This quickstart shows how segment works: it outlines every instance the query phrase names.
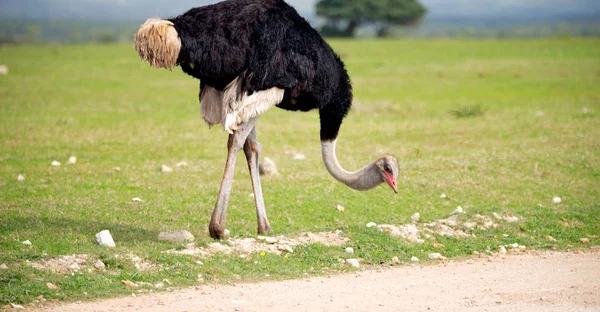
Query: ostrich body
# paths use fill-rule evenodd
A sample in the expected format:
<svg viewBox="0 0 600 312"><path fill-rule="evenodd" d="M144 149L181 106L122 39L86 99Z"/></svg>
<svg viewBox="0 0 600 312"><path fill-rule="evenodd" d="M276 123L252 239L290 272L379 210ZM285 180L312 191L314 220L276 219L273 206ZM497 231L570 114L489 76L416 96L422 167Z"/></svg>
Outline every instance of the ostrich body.
<svg viewBox="0 0 600 312"><path fill-rule="evenodd" d="M152 66L162 68L181 67L184 72L200 80L200 100L202 117L210 126L220 124L230 134L228 140L228 154L223 178L209 227L210 235L214 238L223 238L226 213L233 177L233 171L237 154L241 149L245 153L254 191L259 235L271 230L266 214L257 164L261 147L256 138L255 126L259 116L274 106L291 111L307 111L318 108L320 119L320 134L323 161L327 169L334 178L356 190L368 190L386 181L397 194L398 163L393 156L385 156L355 172L348 172L340 166L335 153L335 147L340 127L351 106L352 92L350 80L341 60L315 30L290 6L282 0L232 0L196 8L170 19L148 19L141 27L134 39L134 47L142 58Z"/></svg>

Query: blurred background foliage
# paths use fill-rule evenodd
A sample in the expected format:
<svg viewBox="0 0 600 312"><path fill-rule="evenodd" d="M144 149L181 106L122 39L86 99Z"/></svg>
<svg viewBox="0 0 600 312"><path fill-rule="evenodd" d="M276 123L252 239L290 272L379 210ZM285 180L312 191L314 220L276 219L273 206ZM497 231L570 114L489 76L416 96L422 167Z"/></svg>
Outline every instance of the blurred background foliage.
<svg viewBox="0 0 600 312"><path fill-rule="evenodd" d="M288 0L313 26L329 37L391 37L414 38L528 38L553 37L600 37L600 0L528 0L369 0ZM164 0L0 0L0 43L37 43L41 42L70 43L98 42L103 43L130 41L133 33L147 17L170 17L184 12L189 8L219 2L215 0L181 0L175 2Z"/></svg>

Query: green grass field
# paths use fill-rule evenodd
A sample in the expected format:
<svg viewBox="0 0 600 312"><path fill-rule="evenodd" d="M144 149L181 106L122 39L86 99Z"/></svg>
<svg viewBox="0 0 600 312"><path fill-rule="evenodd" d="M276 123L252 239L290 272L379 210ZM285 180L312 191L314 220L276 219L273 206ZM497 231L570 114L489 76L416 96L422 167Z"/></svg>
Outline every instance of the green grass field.
<svg viewBox="0 0 600 312"><path fill-rule="evenodd" d="M542 40L538 41L333 41L332 45L344 60L353 81L355 100L353 109L341 128L337 153L344 168L354 170L389 152L400 160L399 195L384 186L368 192L352 191L329 176L321 161L318 115L273 109L260 119L257 130L264 156L277 162L280 176L262 178L267 210L275 235L342 230L364 265L389 265L395 255L405 264L414 255L424 260L433 249L448 257L460 257L515 242L533 249L570 249L599 244L600 219L600 40ZM218 127L209 130L199 115L198 82L177 69L170 71L151 69L141 62L130 45L47 46L0 46L0 64L8 64L9 74L0 78L0 261L9 268L0 272L0 304L31 302L42 294L46 299L78 300L132 293L120 280L159 282L166 278L176 286L196 285L198 273L208 282L252 281L322 274L323 268L345 270L337 260L348 257L342 248L316 244L297 248L287 257L272 255L253 255L257 263L226 255L201 260L162 253L177 246L157 241L159 231L185 229L195 234L198 246L212 242L206 231L225 163L227 135ZM418 246L366 227L367 222L405 224L416 211L425 222L447 217L460 204L467 215L517 215L521 221L485 231L473 230L477 237L468 239L436 238L444 247L435 249L429 241ZM226 224L233 237L255 237L256 219L249 174L240 154ZM104 259L110 270L62 274L32 268L27 262L74 254L87 254L92 259ZM158 271L140 271L120 255L132 253L161 267ZM94 243L94 233L108 228L118 244L113 250L100 247ZM167 175L159 171L162 164L172 166L183 159L190 164ZM291 160L292 151L306 154L306 161ZM78 156L77 165L65 164L71 155ZM58 290L47 289L46 282L57 284ZM560 196L563 203L553 204L552 197ZM584 236L591 241L586 246L578 240ZM63 163L60 167L50 166L53 159ZM346 207L344 213L336 210L337 204ZM134 196L145 200L140 203L131 202ZM32 247L20 243L30 239ZM446 193L453 201L439 197ZM546 240L550 234L557 242Z"/></svg>

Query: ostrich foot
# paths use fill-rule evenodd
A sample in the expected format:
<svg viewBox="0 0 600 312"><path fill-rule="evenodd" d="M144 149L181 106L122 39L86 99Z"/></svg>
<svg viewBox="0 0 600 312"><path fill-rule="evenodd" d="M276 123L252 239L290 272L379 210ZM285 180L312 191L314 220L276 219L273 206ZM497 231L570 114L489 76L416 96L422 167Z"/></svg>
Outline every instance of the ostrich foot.
<svg viewBox="0 0 600 312"><path fill-rule="evenodd" d="M269 224L265 224L267 225L259 225L258 227L258 231L257 231L259 235L263 235L268 234L273 232L272 229Z"/></svg>
<svg viewBox="0 0 600 312"><path fill-rule="evenodd" d="M223 226L219 224L213 223L211 222L209 226L209 231L211 238L217 239L221 239L225 238L225 230Z"/></svg>

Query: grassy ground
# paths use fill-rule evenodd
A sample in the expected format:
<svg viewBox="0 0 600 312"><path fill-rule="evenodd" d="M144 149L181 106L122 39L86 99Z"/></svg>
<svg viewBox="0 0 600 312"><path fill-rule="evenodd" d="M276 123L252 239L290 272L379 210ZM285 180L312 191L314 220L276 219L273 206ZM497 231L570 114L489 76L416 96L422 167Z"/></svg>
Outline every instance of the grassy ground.
<svg viewBox="0 0 600 312"><path fill-rule="evenodd" d="M262 178L269 218L276 234L343 230L364 264L389 264L395 255L404 263L414 256L425 258L432 249L452 258L514 242L533 248L578 248L580 237L588 237L591 245L599 245L600 225L600 40L552 40L548 41L333 41L333 46L344 59L353 80L356 98L353 110L342 127L338 145L339 160L346 169L356 169L385 153L393 153L400 161L399 196L384 186L368 192L353 192L330 177L321 163L317 112L295 113L274 109L260 119L257 134L263 145L263 157L270 157L279 165L280 176ZM0 264L5 263L9 270L0 270L0 304L30 302L40 295L50 299L76 300L130 293L120 280L155 282L168 278L175 286L196 285L198 273L208 281L278 279L317 274L346 257L341 247L303 246L287 257L255 254L256 263L225 255L203 260L202 266L193 258L162 253L175 246L157 241L157 232L184 228L195 234L200 245L212 242L206 230L217 193L226 154L226 134L217 128L208 129L199 116L198 82L176 70L154 70L141 63L131 46L0 46L0 62L9 65L9 76L0 76ZM409 223L411 214L419 212L424 222L444 218L460 204L468 214L510 214L522 217L520 222L478 233L477 238L460 240L438 237L444 248L411 244L365 227L368 222L399 224ZM245 162L239 161L226 224L232 236L254 237L257 224ZM56 273L34 269L26 262L73 254L86 254L109 264L108 272ZM164 268L156 271L138 271L131 262L114 256L132 253ZM94 233L109 228L119 246L107 250L94 244ZM190 165L165 175L158 170L162 164L171 165L185 159ZM303 152L308 158L302 162L290 158L291 152ZM70 155L79 157L76 165L65 164ZM562 204L551 203L553 196L561 196ZM57 284L58 290L47 289L46 282ZM51 167L52 160L62 161L62 167ZM139 204L131 201L135 196L145 200ZM548 234L558 240L553 244L546 239ZM342 213L334 208L339 204L347 209ZM19 174L25 175L25 181L16 181ZM454 200L439 198L443 192ZM30 239L31 248L20 243Z"/></svg>

